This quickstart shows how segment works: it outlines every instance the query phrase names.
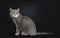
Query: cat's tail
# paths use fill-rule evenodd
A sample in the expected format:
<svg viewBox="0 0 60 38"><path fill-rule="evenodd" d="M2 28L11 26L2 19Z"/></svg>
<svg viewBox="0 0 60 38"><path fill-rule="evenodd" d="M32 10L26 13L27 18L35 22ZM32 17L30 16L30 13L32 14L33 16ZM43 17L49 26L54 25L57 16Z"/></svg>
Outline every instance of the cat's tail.
<svg viewBox="0 0 60 38"><path fill-rule="evenodd" d="M48 32L37 32L36 35L53 35L54 37L54 33Z"/></svg>

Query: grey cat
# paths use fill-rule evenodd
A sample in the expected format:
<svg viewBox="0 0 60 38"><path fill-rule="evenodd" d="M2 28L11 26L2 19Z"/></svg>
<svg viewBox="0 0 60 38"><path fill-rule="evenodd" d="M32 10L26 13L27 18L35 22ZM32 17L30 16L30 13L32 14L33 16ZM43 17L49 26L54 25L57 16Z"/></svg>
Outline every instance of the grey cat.
<svg viewBox="0 0 60 38"><path fill-rule="evenodd" d="M35 24L32 19L26 16L24 16L19 12L20 10L20 8L16 9L9 8L10 13L9 13L16 27L16 31L15 35L19 35L21 31L21 35L35 35L48 34L53 34L51 33L45 33L47 32L40 33L36 31L36 27Z"/></svg>

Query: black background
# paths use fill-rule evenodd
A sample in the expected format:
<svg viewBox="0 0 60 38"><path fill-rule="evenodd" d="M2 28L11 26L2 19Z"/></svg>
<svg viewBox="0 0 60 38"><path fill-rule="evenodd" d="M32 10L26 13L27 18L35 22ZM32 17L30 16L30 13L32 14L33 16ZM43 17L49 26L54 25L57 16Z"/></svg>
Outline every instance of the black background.
<svg viewBox="0 0 60 38"><path fill-rule="evenodd" d="M0 0L0 34L1 38L12 36L11 37L14 35L15 31L15 26L12 21L9 15L9 8L20 8L21 10L20 11L22 15L24 15L28 16L35 22L37 29L37 31L42 32L51 32L55 33L56 36L59 36L60 33L59 28L60 28L59 25L59 4L58 0L31 0L33 1L29 0Z"/></svg>

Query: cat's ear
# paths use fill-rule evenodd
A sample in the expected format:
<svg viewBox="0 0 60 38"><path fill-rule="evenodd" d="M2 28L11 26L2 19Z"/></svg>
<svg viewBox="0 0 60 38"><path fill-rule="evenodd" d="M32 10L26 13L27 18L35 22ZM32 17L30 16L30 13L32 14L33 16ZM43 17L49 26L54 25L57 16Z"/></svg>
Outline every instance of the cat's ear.
<svg viewBox="0 0 60 38"><path fill-rule="evenodd" d="M12 8L9 8L9 11L12 11Z"/></svg>
<svg viewBox="0 0 60 38"><path fill-rule="evenodd" d="M20 8L18 8L18 11L20 11Z"/></svg>

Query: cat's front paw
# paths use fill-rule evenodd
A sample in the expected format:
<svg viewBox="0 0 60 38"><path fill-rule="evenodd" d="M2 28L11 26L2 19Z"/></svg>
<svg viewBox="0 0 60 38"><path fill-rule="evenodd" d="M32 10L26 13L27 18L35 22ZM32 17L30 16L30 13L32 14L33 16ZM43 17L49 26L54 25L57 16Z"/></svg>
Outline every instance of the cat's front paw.
<svg viewBox="0 0 60 38"><path fill-rule="evenodd" d="M18 34L20 33L15 33L16 36L20 35Z"/></svg>

